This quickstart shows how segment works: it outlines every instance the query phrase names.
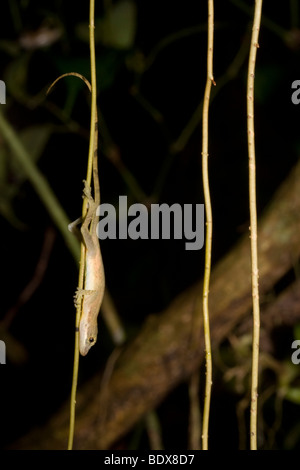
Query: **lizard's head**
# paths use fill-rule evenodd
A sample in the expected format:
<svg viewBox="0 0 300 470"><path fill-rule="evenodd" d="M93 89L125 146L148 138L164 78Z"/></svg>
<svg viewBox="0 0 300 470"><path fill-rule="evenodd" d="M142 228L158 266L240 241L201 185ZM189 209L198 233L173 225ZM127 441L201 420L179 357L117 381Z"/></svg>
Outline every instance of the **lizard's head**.
<svg viewBox="0 0 300 470"><path fill-rule="evenodd" d="M79 346L80 354L83 356L87 355L87 354L92 346L96 343L97 339L98 328L97 327L97 322L89 323L82 322L80 323L79 334Z"/></svg>

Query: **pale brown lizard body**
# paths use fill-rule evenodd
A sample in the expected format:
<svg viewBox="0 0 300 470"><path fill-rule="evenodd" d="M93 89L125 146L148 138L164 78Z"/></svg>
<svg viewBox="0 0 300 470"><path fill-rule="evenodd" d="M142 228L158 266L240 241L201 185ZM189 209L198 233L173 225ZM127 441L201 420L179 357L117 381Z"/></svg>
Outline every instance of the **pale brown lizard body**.
<svg viewBox="0 0 300 470"><path fill-rule="evenodd" d="M86 249L85 258L85 268L84 289L77 289L75 296L76 304L82 300L82 308L79 326L79 351L84 357L96 342L98 330L97 324L97 320L103 298L105 287L105 277L103 264L99 241L96 230L99 219L97 215L97 209L100 204L100 188L98 170L98 122L97 109L96 107L95 116L94 151L92 168L93 170L93 179L94 199L92 196L90 187L85 181L85 186L83 192L88 201L87 213L80 229L84 245ZM62 78L68 76L76 76L83 80L91 92L91 85L87 79L81 74L74 72L69 72L58 77L49 88L47 94L56 83ZM69 224L69 230L73 232L76 225L82 222L82 218L80 218Z"/></svg>
<svg viewBox="0 0 300 470"><path fill-rule="evenodd" d="M91 189L85 182L84 193L88 200L88 208L86 216L81 228L81 232L86 249L85 268L85 276L84 289L81 291L77 291L77 298L83 295L82 310L79 327L79 348L81 355L85 356L93 345L96 343L98 330L97 323L97 319L102 302L105 288L105 277L103 264L99 241L96 230L99 219L97 215L97 209L100 203L100 189L98 171L98 154L97 150L98 144L98 120L96 115L95 136L93 166L93 174L94 200L91 194Z"/></svg>

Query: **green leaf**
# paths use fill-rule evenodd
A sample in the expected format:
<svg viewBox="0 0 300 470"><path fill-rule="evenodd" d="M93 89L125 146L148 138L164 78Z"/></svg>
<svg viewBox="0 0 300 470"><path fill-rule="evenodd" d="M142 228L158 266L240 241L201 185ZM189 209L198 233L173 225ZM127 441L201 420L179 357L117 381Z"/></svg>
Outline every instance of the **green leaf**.
<svg viewBox="0 0 300 470"><path fill-rule="evenodd" d="M24 223L19 220L15 213L13 205L13 200L18 193L21 185L26 179L26 175L25 174L12 156L9 150L4 146L0 146L0 214L15 227L20 230L24 230L26 227ZM48 124L44 124L42 125L34 125L25 129L20 132L20 139L34 162L38 160L42 154L52 132L52 125ZM10 177L13 173L13 178Z"/></svg>
<svg viewBox="0 0 300 470"><path fill-rule="evenodd" d="M95 42L101 42L104 46L121 50L127 50L133 47L136 31L136 8L135 3L131 0L122 0L108 7L103 17L95 21ZM76 26L76 33L79 38L85 42L89 42L89 29L87 23L81 23Z"/></svg>
<svg viewBox="0 0 300 470"><path fill-rule="evenodd" d="M130 49L133 45L135 37L136 27L136 8L134 2L130 0L122 0L110 7L102 21L102 24L99 29L102 33L102 41L104 45L119 49Z"/></svg>
<svg viewBox="0 0 300 470"><path fill-rule="evenodd" d="M286 392L285 398L290 401L296 404L300 404L300 387L290 387Z"/></svg>
<svg viewBox="0 0 300 470"><path fill-rule="evenodd" d="M265 104L271 97L276 95L276 91L279 83L284 75L284 69L278 65L272 64L268 65L262 65L257 68L255 74L255 99L257 103Z"/></svg>
<svg viewBox="0 0 300 470"><path fill-rule="evenodd" d="M34 162L38 161L43 152L45 148L49 138L53 130L53 126L50 124L43 124L39 125L33 125L27 128L23 129L20 133L20 139ZM24 181L26 177L19 165L15 164L15 159L11 159L12 167L13 172L18 179L19 183Z"/></svg>
<svg viewBox="0 0 300 470"><path fill-rule="evenodd" d="M114 81L118 71L121 65L124 61L124 53L113 49L107 49L97 56L96 62L97 74L97 88L100 92L109 88ZM59 71L59 75L73 71L75 71L83 75L88 79L90 79L90 64L88 58L78 58L72 59L61 57L57 57L52 60ZM82 82L82 81L72 77L66 77L64 80L67 90L67 98L66 96L67 109L69 112L71 98L74 100L78 91L86 88Z"/></svg>
<svg viewBox="0 0 300 470"><path fill-rule="evenodd" d="M293 334L295 339L300 339L300 323L298 323L294 326L293 330Z"/></svg>

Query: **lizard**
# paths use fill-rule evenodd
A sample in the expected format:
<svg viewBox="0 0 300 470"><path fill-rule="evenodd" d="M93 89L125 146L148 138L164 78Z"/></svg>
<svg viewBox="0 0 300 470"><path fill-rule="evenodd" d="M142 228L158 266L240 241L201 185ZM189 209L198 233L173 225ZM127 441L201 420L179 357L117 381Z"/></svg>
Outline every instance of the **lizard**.
<svg viewBox="0 0 300 470"><path fill-rule="evenodd" d="M93 164L93 177L94 199L91 194L91 188L85 183L83 192L88 201L88 206L87 213L80 230L86 248L84 289L76 291L76 302L83 295L82 310L79 327L79 350L81 355L85 356L93 345L96 343L98 330L97 323L97 319L102 302L105 288L105 277L101 251L96 229L99 218L97 214L97 209L100 204L100 188L98 170L98 119L96 110L94 151Z"/></svg>
<svg viewBox="0 0 300 470"><path fill-rule="evenodd" d="M79 350L81 355L85 356L96 342L98 333L97 320L104 294L105 286L105 277L101 251L96 229L99 219L97 213L97 209L100 204L100 187L98 171L98 115L96 106L95 115L94 150L92 167L93 175L93 179L94 199L92 196L90 187L85 180L83 194L87 198L88 204L87 212L83 222L81 217L70 223L68 227L71 232L75 232L78 236L78 230L75 230L76 226L82 222L80 232L86 249L85 264L85 268L84 289L77 289L75 296L75 305L82 301L82 307L79 325ZM57 81L64 77L73 75L78 77L85 82L91 93L91 83L82 75L75 72L70 72L60 76L52 83L47 92L48 94Z"/></svg>

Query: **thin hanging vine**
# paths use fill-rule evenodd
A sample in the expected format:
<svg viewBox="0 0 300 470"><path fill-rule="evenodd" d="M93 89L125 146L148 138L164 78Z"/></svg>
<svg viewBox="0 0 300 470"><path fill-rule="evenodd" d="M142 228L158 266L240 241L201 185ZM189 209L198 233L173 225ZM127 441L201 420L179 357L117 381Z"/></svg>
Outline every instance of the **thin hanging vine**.
<svg viewBox="0 0 300 470"><path fill-rule="evenodd" d="M258 277L259 279L258 266L257 241L257 220L256 197L256 170L255 147L254 120L254 83L256 59L257 50L259 46L258 41L261 20L262 0L256 0L251 40L248 68L247 93L247 123L248 145L249 169L249 195L250 217L251 262L252 291L253 313L253 329L252 352L251 402L250 415L250 446L251 450L257 450L257 413L258 391L259 353L260 317L259 292Z"/></svg>
<svg viewBox="0 0 300 470"><path fill-rule="evenodd" d="M206 218L205 262L203 288L203 317L205 344L206 370L205 391L202 430L202 446L203 450L208 450L208 434L210 406L212 379L212 366L211 347L208 303L209 295L209 288L211 268L212 229L212 213L209 184L208 167L208 128L209 108L211 88L212 84L215 84L213 74L213 44L214 22L214 4L213 0L208 0L208 35L207 58L207 75L203 106L202 129L202 172Z"/></svg>

